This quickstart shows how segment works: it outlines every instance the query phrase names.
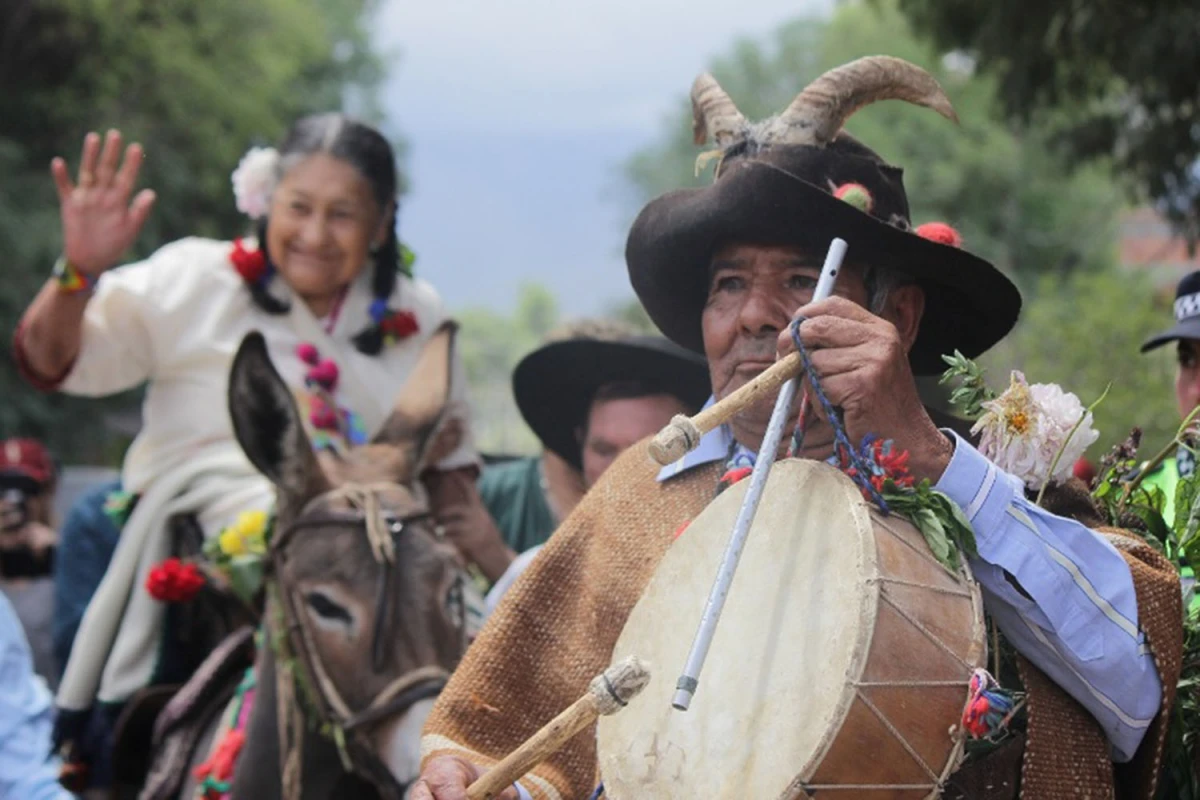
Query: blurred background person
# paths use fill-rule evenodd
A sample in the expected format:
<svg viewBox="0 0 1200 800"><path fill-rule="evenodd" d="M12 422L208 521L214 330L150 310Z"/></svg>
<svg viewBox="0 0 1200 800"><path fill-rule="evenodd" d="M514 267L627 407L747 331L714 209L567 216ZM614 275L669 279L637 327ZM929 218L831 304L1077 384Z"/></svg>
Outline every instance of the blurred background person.
<svg viewBox="0 0 1200 800"><path fill-rule="evenodd" d="M0 588L11 604L21 624L31 649L34 669L53 688L57 686L60 670L53 654L52 631L54 607L54 573L58 540L53 515L57 469L47 449L37 440L25 438L0 441Z"/></svg>

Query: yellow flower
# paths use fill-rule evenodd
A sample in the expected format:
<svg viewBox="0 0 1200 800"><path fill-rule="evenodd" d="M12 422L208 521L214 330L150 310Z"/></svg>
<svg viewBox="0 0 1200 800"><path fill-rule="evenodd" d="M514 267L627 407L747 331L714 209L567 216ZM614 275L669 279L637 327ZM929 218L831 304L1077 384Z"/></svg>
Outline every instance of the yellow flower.
<svg viewBox="0 0 1200 800"><path fill-rule="evenodd" d="M236 527L231 527L223 530L219 535L219 546L221 551L228 556L234 556L246 554L248 551L248 543L246 539Z"/></svg>
<svg viewBox="0 0 1200 800"><path fill-rule="evenodd" d="M268 520L267 512L257 510L240 513L234 524L221 532L218 543L222 552L229 556L265 553L265 537Z"/></svg>

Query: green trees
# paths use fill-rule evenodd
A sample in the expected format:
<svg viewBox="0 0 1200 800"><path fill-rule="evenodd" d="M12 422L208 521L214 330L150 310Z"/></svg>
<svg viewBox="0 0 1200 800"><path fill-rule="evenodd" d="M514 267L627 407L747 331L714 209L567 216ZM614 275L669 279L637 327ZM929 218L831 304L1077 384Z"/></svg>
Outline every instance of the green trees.
<svg viewBox="0 0 1200 800"><path fill-rule="evenodd" d="M344 93L353 86L360 113L374 114L373 92L383 68L368 47L364 19L376 5L373 0L211 0L199 3L176 0L49 0L0 4L0 188L0 244L6 280L0 292L0 330L11 332L23 307L45 279L59 250L58 208L47 168L51 157L62 154L74 166L85 131L115 126L147 147L141 183L154 188L160 197L131 257L144 255L167 241L187 234L230 236L239 234L246 223L234 207L228 177L248 145L275 141L297 115L342 107ZM94 401L83 402L35 394L20 381L9 358L0 361L0 433L43 436L65 460L92 460L119 455L121 444L107 437ZM130 397L107 402L107 408L129 408Z"/></svg>
<svg viewBox="0 0 1200 800"><path fill-rule="evenodd" d="M1157 198L1193 242L1200 237L1200 174L1195 165L1200 153L1200 85L1195 78L1200 72L1200 6L1191 0L1044 2L1017 0L1001 3L980 3L969 0L900 0L900 5L919 30L929 33L942 48L961 48L977 60L980 68L996 77L1003 108L1015 119L1051 125L1076 159L1106 159L1115 153L1116 175L1137 193Z"/></svg>

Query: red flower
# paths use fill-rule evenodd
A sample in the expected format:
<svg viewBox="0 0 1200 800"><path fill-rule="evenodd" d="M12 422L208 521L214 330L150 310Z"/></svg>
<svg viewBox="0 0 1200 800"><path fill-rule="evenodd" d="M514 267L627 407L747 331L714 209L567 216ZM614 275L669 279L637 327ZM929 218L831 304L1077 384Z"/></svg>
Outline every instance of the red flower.
<svg viewBox="0 0 1200 800"><path fill-rule="evenodd" d="M260 247L250 251L244 246L242 238L234 239L230 260L236 270L247 283L257 283L263 279L267 273L267 264L265 254Z"/></svg>
<svg viewBox="0 0 1200 800"><path fill-rule="evenodd" d="M177 602L184 603L190 601L203 586L206 580L194 564L181 562L178 558L170 558L151 569L146 582L146 589L154 599L164 602Z"/></svg>
<svg viewBox="0 0 1200 800"><path fill-rule="evenodd" d="M193 773L196 780L202 782L211 776L215 781L226 782L232 778L236 762L245 740L245 733L241 730L228 730L225 735L209 759L197 766Z"/></svg>
<svg viewBox="0 0 1200 800"><path fill-rule="evenodd" d="M406 338L419 331L419 325L415 315L410 311L394 311L382 320L380 327L384 333L400 339Z"/></svg>

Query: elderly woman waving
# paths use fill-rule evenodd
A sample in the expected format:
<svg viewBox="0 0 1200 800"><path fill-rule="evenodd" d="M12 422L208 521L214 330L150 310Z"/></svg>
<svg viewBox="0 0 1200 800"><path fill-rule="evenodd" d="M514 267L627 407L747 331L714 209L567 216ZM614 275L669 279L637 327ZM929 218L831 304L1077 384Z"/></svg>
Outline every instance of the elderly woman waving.
<svg viewBox="0 0 1200 800"><path fill-rule="evenodd" d="M427 338L446 317L433 287L408 275L395 232L396 170L391 146L375 129L337 114L306 117L295 124L280 149L252 150L232 176L239 209L259 222L257 241L189 238L166 245L144 261L115 268L149 214L155 198L149 189L132 196L143 152L136 143L124 150L118 132L86 137L75 183L59 158L51 166L61 202L64 250L51 278L27 310L15 337L16 358L27 378L42 389L99 397L148 382L143 429L124 459L123 486L138 498L107 573L83 620L58 699L68 721L99 703L120 703L153 680L164 617L163 606L141 590L151 568L169 554L164 524L175 513L193 513L209 538L232 524L244 512L269 508L273 490L246 460L235 440L226 406L227 373L234 353L248 330L263 331L275 366L292 388L318 447L335 450L367 441L378 431ZM478 460L468 425L462 369L454 379L454 408L443 432L443 456L426 480L435 510L450 520L471 517ZM466 556L492 578L502 573L512 555L497 539L473 542L469 536L455 539Z"/></svg>

